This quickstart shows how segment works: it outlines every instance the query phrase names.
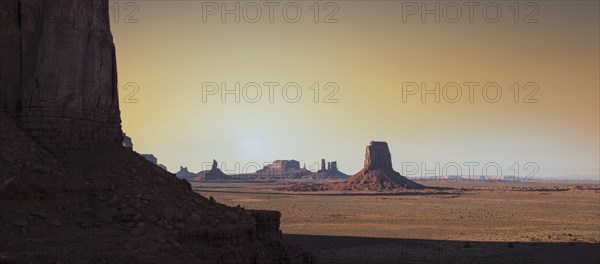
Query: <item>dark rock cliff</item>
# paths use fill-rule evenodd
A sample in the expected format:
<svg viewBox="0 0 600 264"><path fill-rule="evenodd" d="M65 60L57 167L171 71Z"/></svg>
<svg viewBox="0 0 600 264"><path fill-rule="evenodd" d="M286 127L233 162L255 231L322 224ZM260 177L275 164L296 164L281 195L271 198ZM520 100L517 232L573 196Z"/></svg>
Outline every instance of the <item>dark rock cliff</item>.
<svg viewBox="0 0 600 264"><path fill-rule="evenodd" d="M279 213L270 211L251 212L239 207L231 208L195 193L188 182L180 179L152 164L131 149L123 146L118 99L115 51L110 30L107 0L1 0L0 5L0 235L0 263L37 263L44 262L83 263L311 263L315 260L308 252L290 246L281 238L279 227Z"/></svg>
<svg viewBox="0 0 600 264"><path fill-rule="evenodd" d="M107 0L83 1L3 0L0 4L3 20L0 26L0 37L2 44L0 51L0 93L2 97L0 104L2 111L17 117L19 127L45 148L54 154L65 156L70 152L88 148L90 143L119 144L122 137L117 88L117 72L114 46L110 29Z"/></svg>

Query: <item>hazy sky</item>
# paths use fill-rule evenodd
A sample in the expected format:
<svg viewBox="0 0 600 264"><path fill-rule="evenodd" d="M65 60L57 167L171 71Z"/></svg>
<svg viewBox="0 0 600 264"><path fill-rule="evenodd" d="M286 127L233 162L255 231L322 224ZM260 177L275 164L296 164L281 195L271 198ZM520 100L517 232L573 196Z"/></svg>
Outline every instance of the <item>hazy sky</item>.
<svg viewBox="0 0 600 264"><path fill-rule="evenodd" d="M362 168L365 146L372 140L388 141L396 170L406 173L406 164L424 164L430 169L459 164L464 175L468 173L465 162L480 162L474 174L495 174L493 169L482 171L483 165L497 163L505 175L512 174L517 166L522 177L535 170L535 165L525 167L529 161L538 165L537 177L573 174L599 175L600 27L598 1L512 2L477 2L472 7L462 2L420 2L382 1L292 2L111 1L112 30L117 51L123 129L133 140L135 150L141 153L152 153L174 173L183 165L194 171L205 169L213 158L225 164L225 173L232 173L250 163L260 164L278 159L297 159L313 170L320 159L337 160L341 171L352 174ZM239 2L240 22L236 23L236 14L226 14L222 22L223 7L233 11ZM422 17L423 9L434 10L438 3L440 20L437 24L435 11ZM434 90L422 99L424 89ZM436 82L440 86L436 103ZM453 167L445 174L457 174ZM212 83L226 86L215 88Z"/></svg>

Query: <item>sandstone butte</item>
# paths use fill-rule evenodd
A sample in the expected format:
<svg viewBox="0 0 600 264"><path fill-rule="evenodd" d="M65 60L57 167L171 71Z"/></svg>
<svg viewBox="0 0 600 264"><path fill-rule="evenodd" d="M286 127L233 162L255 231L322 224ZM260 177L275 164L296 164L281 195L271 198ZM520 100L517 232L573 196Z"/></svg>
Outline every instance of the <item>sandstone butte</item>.
<svg viewBox="0 0 600 264"><path fill-rule="evenodd" d="M393 190L416 189L424 189L424 186L408 179L404 177L394 170L392 166L392 160L388 145L386 142L371 141L366 148L364 168L346 180L338 184L334 184L333 189L348 191L380 191Z"/></svg>

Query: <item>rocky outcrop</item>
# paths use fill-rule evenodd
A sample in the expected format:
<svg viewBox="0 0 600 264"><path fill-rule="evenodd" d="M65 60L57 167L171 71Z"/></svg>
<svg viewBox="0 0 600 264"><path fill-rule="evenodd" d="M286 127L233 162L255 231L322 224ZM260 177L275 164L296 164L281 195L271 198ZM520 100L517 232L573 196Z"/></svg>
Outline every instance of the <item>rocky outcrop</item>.
<svg viewBox="0 0 600 264"><path fill-rule="evenodd" d="M202 171L196 174L196 176L191 180L202 181L221 181L230 180L230 177L224 173L218 168L218 164L216 160L213 160L213 162L210 170L204 171Z"/></svg>
<svg viewBox="0 0 600 264"><path fill-rule="evenodd" d="M327 163L325 159L321 159L321 169L312 175L311 176L312 179L343 179L348 177L348 175L338 170L337 161L332 161L328 162Z"/></svg>
<svg viewBox="0 0 600 264"><path fill-rule="evenodd" d="M3 0L0 4L0 96L0 210L3 214L0 218L0 263L31 263L50 262L73 263L310 263L314 260L310 254L288 245L279 237L273 235L273 220L257 220L244 208L231 208L201 196L193 191L189 182L182 180L152 164L131 149L123 146L118 103L115 52L109 27L108 0L73 1Z"/></svg>
<svg viewBox="0 0 600 264"><path fill-rule="evenodd" d="M351 191L379 191L405 189L422 189L426 187L404 177L397 172L393 170L390 151L386 142L371 141L366 150L364 165L363 169L349 178L345 181L334 185L332 189Z"/></svg>

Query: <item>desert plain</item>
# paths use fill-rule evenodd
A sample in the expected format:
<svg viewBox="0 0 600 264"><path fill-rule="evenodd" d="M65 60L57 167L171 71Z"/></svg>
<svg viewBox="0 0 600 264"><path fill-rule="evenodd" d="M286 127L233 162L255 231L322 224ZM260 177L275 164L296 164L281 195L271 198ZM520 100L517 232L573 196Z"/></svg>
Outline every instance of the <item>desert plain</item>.
<svg viewBox="0 0 600 264"><path fill-rule="evenodd" d="M281 212L281 229L287 241L309 250L315 254L321 263L600 263L600 189L597 183L562 182L558 183L546 182L530 183L512 182L456 181L419 181L426 186L443 188L435 191L365 192L322 191L291 192L285 189L298 184L293 182L191 182L194 190L207 197L212 195L218 202L231 206L241 206L247 209L262 208Z"/></svg>

